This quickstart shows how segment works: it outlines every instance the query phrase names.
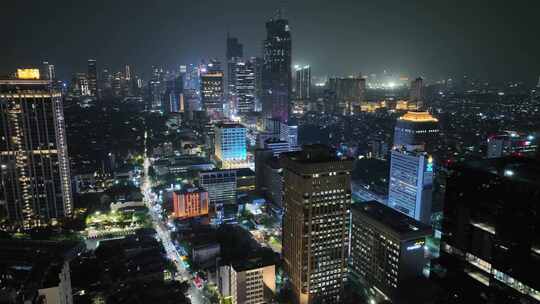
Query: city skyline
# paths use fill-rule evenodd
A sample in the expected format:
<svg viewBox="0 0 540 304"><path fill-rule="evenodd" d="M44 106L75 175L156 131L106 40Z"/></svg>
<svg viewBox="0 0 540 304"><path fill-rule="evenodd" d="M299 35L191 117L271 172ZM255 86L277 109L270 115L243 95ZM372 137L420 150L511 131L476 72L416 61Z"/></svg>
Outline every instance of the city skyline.
<svg viewBox="0 0 540 304"><path fill-rule="evenodd" d="M99 71L105 67L116 69L125 64L135 65L135 73L148 77L154 64L174 69L181 64L198 62L204 58L216 57L224 63L225 44L227 31L244 45L246 56L261 56L261 42L265 36L264 22L272 17L278 8L282 8L284 17L289 20L294 41L293 64L311 64L314 75L341 75L379 73L385 70L414 77L421 76L434 80L466 74L473 78L493 80L520 80L534 85L540 66L535 54L540 53L540 43L531 37L538 36L540 31L534 23L534 7L540 8L540 4L531 2L526 6L515 5L513 11L503 7L504 1L468 3L461 1L445 4L420 1L403 4L393 1L380 4L345 1L338 4L333 3L297 1L293 3L266 4L262 3L255 8L246 1L190 3L162 1L156 4L136 1L95 2L77 5L77 11L70 2L58 1L53 12L47 13L48 4L38 2L30 6L12 3L3 9L8 17L3 21L7 28L23 15L32 20L56 20L39 24L42 35L33 39L20 39L24 33L33 30L29 25L22 24L7 32L5 39L13 48L2 51L0 58L1 74L7 74L19 65L36 66L45 60L55 65L60 79L69 80L72 74L86 70L86 59L97 59ZM209 6L223 12L209 19L203 17ZM52 35L70 37L57 44L45 40ZM327 43L320 43L320 37L326 37ZM41 52L31 52L39 45Z"/></svg>

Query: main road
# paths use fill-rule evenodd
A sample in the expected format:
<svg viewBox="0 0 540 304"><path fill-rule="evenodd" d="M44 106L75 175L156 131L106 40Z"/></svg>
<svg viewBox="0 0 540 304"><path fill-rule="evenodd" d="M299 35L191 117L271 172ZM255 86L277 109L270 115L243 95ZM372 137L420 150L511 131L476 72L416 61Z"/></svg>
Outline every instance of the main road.
<svg viewBox="0 0 540 304"><path fill-rule="evenodd" d="M150 165L150 161L147 156L147 149L146 144L147 136L147 132L145 132L144 167L144 173L143 180L141 183L141 190L144 196L143 200L149 211L152 221L153 226L156 231L158 236L162 243L169 259L173 261L177 269L177 275L175 279L182 281L186 280L190 283L190 287L188 291L188 296L193 304L205 304L207 302L201 290L196 287L193 282L193 278L189 271L185 268L180 255L176 247L170 237L170 233L153 204L156 200L156 196L151 189L151 182L148 175Z"/></svg>

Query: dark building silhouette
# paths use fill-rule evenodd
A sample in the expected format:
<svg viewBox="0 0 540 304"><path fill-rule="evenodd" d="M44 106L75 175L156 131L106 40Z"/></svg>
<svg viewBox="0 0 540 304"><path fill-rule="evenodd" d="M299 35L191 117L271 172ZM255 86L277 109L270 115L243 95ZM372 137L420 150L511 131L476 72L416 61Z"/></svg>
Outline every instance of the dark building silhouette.
<svg viewBox="0 0 540 304"><path fill-rule="evenodd" d="M284 122L289 119L290 109L291 79L291 35L288 20L283 19L280 14L274 18L270 19L266 24L267 37L264 43L264 61L262 73L262 107L263 115L268 118L277 118Z"/></svg>

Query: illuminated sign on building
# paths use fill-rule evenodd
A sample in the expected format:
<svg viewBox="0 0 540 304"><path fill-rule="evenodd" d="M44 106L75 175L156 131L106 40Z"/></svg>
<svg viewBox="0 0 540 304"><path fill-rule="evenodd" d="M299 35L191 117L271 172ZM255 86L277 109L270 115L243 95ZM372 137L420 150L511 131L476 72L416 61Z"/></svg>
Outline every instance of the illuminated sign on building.
<svg viewBox="0 0 540 304"><path fill-rule="evenodd" d="M40 74L38 69L17 69L17 78L20 79L40 79Z"/></svg>
<svg viewBox="0 0 540 304"><path fill-rule="evenodd" d="M426 172L433 172L433 158L430 156L428 159L427 165L426 168Z"/></svg>

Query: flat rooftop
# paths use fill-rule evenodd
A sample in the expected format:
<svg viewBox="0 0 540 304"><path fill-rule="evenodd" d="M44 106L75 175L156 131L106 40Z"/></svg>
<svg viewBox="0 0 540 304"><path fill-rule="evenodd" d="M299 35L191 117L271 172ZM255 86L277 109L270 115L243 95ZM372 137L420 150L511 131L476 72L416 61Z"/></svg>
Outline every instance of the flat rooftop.
<svg viewBox="0 0 540 304"><path fill-rule="evenodd" d="M371 201L363 203L356 203L351 206L351 209L353 213L353 222L355 214L361 214L368 218L393 231L403 239L410 237L418 237L416 236L431 234L432 228L429 226L422 223L391 208L377 201Z"/></svg>
<svg viewBox="0 0 540 304"><path fill-rule="evenodd" d="M239 272L249 270L256 269L272 265L275 265L275 261L271 259L262 257L258 257L254 258L251 258L232 262L231 265L235 270L237 272Z"/></svg>
<svg viewBox="0 0 540 304"><path fill-rule="evenodd" d="M452 168L470 170L475 170L488 173L511 180L515 181L528 183L536 185L540 185L540 160L532 158L520 157L506 157L502 158L488 159L464 162L453 165Z"/></svg>

